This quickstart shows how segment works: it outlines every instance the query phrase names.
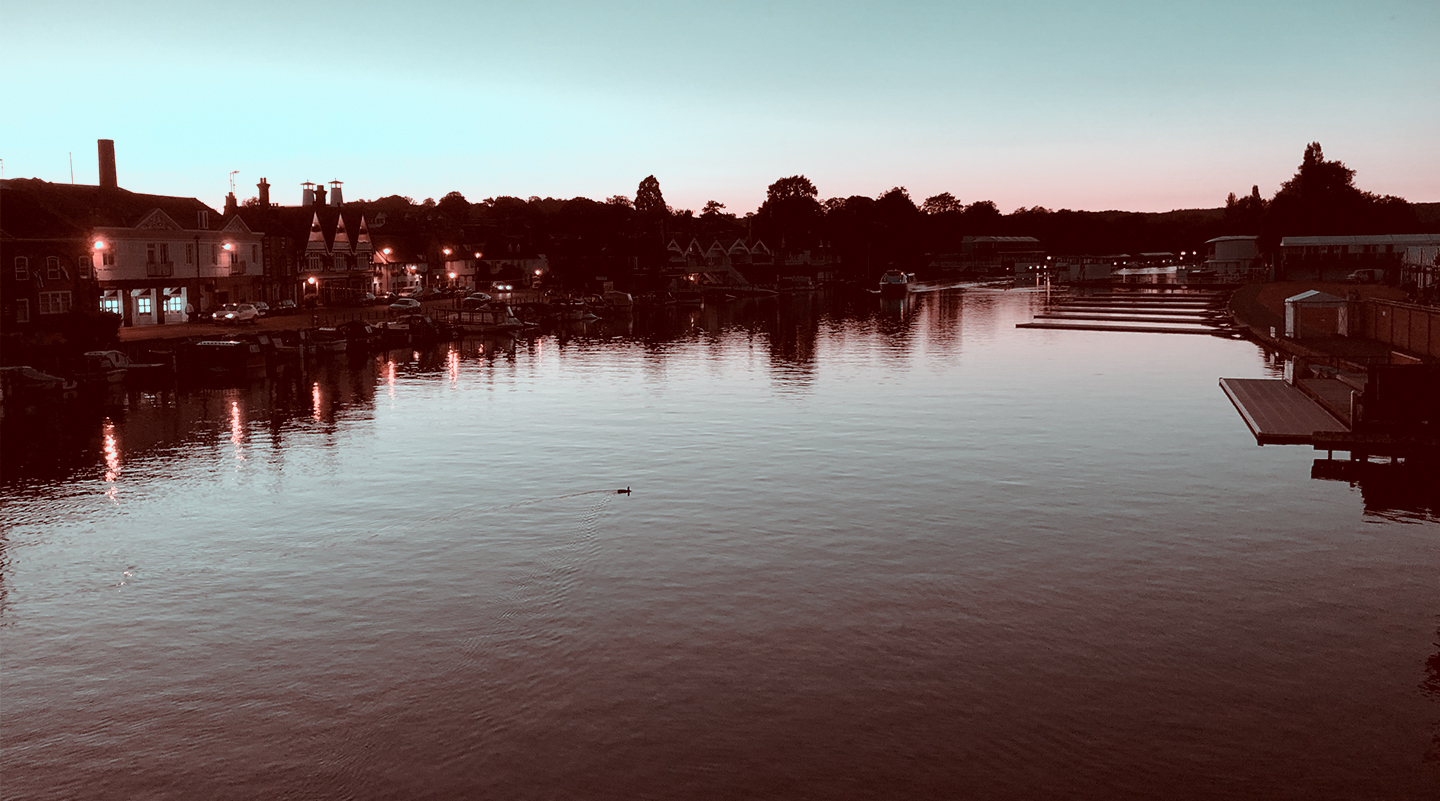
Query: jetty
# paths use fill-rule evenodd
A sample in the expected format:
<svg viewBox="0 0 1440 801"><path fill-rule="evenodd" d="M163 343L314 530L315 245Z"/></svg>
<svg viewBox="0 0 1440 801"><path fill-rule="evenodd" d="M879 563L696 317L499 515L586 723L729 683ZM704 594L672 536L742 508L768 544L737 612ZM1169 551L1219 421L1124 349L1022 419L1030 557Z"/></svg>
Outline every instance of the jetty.
<svg viewBox="0 0 1440 801"><path fill-rule="evenodd" d="M1031 322L1017 324L1016 328L1037 329L1203 335L1233 337L1240 334L1226 308L1229 293L1211 290L1161 291L1136 290L1128 292L1112 292L1064 297L1046 307L1046 311L1034 315Z"/></svg>

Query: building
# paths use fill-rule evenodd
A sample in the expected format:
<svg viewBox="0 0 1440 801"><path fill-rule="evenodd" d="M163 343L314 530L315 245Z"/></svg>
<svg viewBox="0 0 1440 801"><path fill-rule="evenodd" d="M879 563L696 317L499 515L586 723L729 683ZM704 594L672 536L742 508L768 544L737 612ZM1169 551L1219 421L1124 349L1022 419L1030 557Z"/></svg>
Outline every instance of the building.
<svg viewBox="0 0 1440 801"><path fill-rule="evenodd" d="M260 191L257 204L237 209L236 216L265 232L263 249L275 266L265 281L268 300L288 299L329 305L355 302L366 293L378 291L376 253L364 212L358 205L345 206L339 181L332 181L328 192L322 184L304 182L301 203L297 206L273 206L269 200L269 185L263 178L257 186Z"/></svg>
<svg viewBox="0 0 1440 801"><path fill-rule="evenodd" d="M1217 278L1247 276L1263 271L1257 236L1223 236L1208 240L1205 244L1204 269Z"/></svg>
<svg viewBox="0 0 1440 801"><path fill-rule="evenodd" d="M1341 280L1358 269L1380 269L1386 283L1397 284L1402 282L1403 267L1412 248L1440 248L1440 234L1393 234L1388 235L1316 236L1284 237L1281 242L1281 252L1276 271L1276 280Z"/></svg>
<svg viewBox="0 0 1440 801"><path fill-rule="evenodd" d="M984 275L1015 275L1017 265L1043 266L1045 260L1045 251L1037 238L1020 236L963 236L961 246L961 268L964 273Z"/></svg>
<svg viewBox="0 0 1440 801"><path fill-rule="evenodd" d="M55 184L36 179L13 179L2 182L4 217L0 224L6 270L4 322L22 324L37 316L62 313L75 307L119 313L126 327L185 322L188 310L202 310L230 302L258 300L262 267L261 236L236 217L227 219L198 199L136 193L118 187L112 141L100 140L100 185Z"/></svg>

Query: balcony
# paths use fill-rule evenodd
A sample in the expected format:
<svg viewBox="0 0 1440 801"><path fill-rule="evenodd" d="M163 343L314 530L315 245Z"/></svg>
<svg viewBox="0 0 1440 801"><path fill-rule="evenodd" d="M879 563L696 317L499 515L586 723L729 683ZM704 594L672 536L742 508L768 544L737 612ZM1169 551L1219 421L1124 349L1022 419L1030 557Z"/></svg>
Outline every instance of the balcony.
<svg viewBox="0 0 1440 801"><path fill-rule="evenodd" d="M174 262L150 262L146 264L146 271L147 277L172 277L174 274Z"/></svg>
<svg viewBox="0 0 1440 801"><path fill-rule="evenodd" d="M237 261L229 264L229 275L233 276L246 274L248 263L244 261Z"/></svg>

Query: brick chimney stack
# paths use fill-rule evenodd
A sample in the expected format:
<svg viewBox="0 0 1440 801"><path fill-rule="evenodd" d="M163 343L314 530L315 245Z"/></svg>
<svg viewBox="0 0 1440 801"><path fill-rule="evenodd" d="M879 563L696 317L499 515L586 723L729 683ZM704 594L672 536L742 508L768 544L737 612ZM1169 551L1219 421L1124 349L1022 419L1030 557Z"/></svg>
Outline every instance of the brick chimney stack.
<svg viewBox="0 0 1440 801"><path fill-rule="evenodd" d="M99 163L99 185L103 188L118 189L114 141L107 139L97 139Z"/></svg>
<svg viewBox="0 0 1440 801"><path fill-rule="evenodd" d="M267 208L270 206L269 193L270 186L265 178L262 177L257 185L258 191L258 202L260 207Z"/></svg>

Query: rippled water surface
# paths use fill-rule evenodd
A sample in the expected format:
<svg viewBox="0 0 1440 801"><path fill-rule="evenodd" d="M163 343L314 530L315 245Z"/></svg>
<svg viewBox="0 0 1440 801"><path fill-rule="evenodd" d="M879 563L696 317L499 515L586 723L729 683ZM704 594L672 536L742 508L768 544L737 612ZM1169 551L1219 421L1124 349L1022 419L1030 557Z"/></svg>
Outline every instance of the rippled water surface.
<svg viewBox="0 0 1440 801"><path fill-rule="evenodd" d="M1043 295L975 290L924 294L899 302L808 295L604 321L515 343L477 340L422 353L394 352L265 384L111 398L111 402L5 423L0 580L3 788L5 798L831 798L898 797L1435 798L1440 787L1439 523L1426 493L1310 479L1311 450L1256 446L1216 379L1275 372L1255 345L1206 337L1021 330Z"/></svg>

